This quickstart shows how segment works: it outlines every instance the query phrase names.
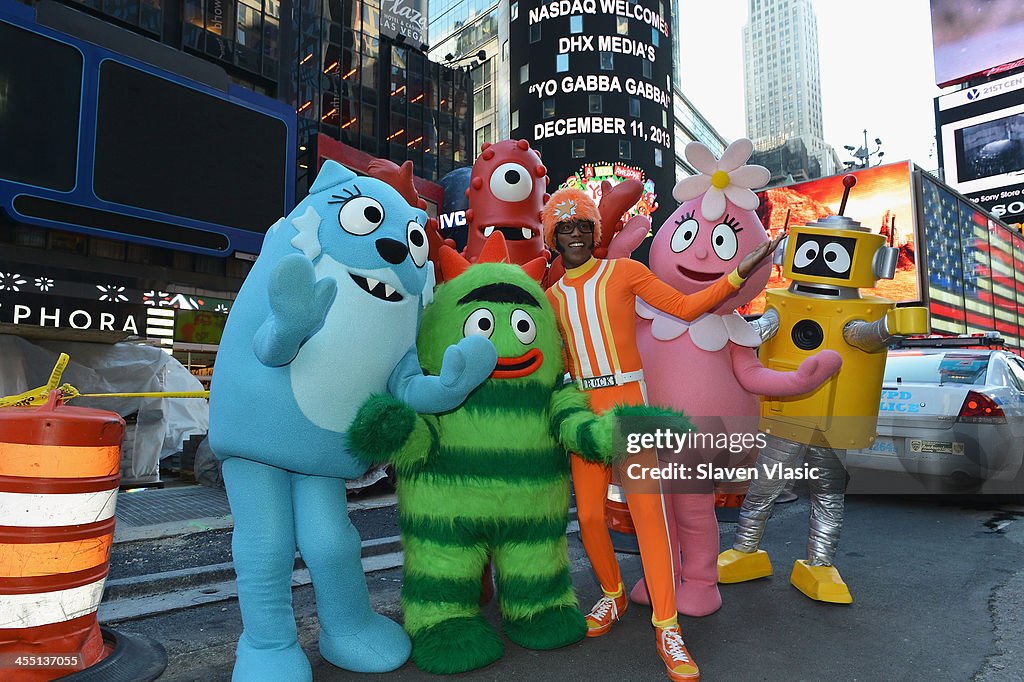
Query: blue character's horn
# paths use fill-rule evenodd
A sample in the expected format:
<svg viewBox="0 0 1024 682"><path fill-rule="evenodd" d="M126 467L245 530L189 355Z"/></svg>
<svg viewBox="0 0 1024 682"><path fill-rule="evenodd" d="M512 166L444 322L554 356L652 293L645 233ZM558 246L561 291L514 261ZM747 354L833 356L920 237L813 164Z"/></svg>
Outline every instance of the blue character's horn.
<svg viewBox="0 0 1024 682"><path fill-rule="evenodd" d="M326 160L319 173L310 190L310 194L314 194L343 183L349 182L357 177L355 173L334 161L330 160Z"/></svg>

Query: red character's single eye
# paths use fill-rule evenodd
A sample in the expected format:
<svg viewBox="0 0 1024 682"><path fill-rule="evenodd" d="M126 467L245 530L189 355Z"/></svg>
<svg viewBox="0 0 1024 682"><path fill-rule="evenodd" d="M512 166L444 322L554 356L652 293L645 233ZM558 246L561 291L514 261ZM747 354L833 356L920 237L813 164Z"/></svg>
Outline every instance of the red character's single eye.
<svg viewBox="0 0 1024 682"><path fill-rule="evenodd" d="M517 202L525 200L533 193L533 175L520 164L510 162L501 165L493 171L490 180L490 188L492 193L497 199L508 202Z"/></svg>

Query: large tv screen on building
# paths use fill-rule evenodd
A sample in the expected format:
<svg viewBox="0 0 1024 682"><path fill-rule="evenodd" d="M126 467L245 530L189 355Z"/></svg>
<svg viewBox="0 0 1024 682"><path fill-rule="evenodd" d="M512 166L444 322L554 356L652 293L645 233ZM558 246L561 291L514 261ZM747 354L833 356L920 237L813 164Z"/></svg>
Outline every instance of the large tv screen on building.
<svg viewBox="0 0 1024 682"><path fill-rule="evenodd" d="M946 180L952 187L1007 223L1024 222L1024 73L937 97L937 128L941 162Z"/></svg>
<svg viewBox="0 0 1024 682"><path fill-rule="evenodd" d="M104 61L100 67L94 184L97 196L106 201L262 233L279 217L286 202L287 126L280 120L114 61ZM249 192L244 185L252 182L259 183Z"/></svg>
<svg viewBox="0 0 1024 682"><path fill-rule="evenodd" d="M21 183L40 186L59 191L70 191L75 187L83 56L73 46L39 35L10 24L0 22L0 176Z"/></svg>
<svg viewBox="0 0 1024 682"><path fill-rule="evenodd" d="M132 57L81 37L36 22L35 8L17 3L0 4L0 211L14 222L206 254L229 255L237 251L258 253L266 229L290 209L294 199L295 113L291 106L232 84L224 73L203 83L181 73L199 72L190 56L167 53L138 38ZM93 29L86 17L70 22L67 31Z"/></svg>
<svg viewBox="0 0 1024 682"><path fill-rule="evenodd" d="M1017 0L931 0L931 15L936 84L942 87L967 80L972 76L998 72L1015 66L1024 60L1024 43L1020 40L1024 29L1024 4Z"/></svg>
<svg viewBox="0 0 1024 682"><path fill-rule="evenodd" d="M865 227L890 239L892 244L900 249L896 277L892 280L881 280L875 289L863 289L862 293L880 296L900 302L919 301L921 297L917 267L918 249L914 215L915 208L910 162L903 162L854 171L857 183L850 193L844 215L858 221ZM760 191L758 212L763 224L773 238L790 225L805 225L817 219L838 214L844 190L841 175ZM746 314L763 313L765 298L762 294L739 312ZM782 277L780 268L775 267L767 288L789 287L789 281Z"/></svg>

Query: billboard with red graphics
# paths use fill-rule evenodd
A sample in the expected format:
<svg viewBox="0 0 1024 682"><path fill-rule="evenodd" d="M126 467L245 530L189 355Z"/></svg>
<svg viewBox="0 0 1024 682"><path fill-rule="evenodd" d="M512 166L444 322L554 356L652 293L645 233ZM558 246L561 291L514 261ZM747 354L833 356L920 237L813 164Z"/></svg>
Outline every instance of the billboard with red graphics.
<svg viewBox="0 0 1024 682"><path fill-rule="evenodd" d="M917 268L917 240L914 215L915 207L912 180L912 166L908 161L859 170L853 173L859 181L850 194L844 214L857 221L876 234L881 234L900 250L896 278L892 280L882 280L876 288L861 292L904 302L917 301L922 299ZM844 189L841 175L760 191L758 212L763 223L773 238L789 225L805 225L818 219L838 213ZM781 268L775 267L767 288L785 287L790 283L781 276ZM744 313L759 313L763 311L764 295L749 303Z"/></svg>
<svg viewBox="0 0 1024 682"><path fill-rule="evenodd" d="M1024 330L1024 236L971 201L907 161L854 171L858 180L849 197L844 214L884 237L900 251L895 279L881 280L875 289L861 289L861 293L881 296L905 304L925 305L929 309L932 331L941 334L962 334L1000 331L1008 346L1019 351ZM759 215L767 231L774 237L788 225L802 225L838 212L843 192L842 175L760 191ZM764 312L764 295L739 311L747 315ZM776 268L767 288L788 287L789 283Z"/></svg>

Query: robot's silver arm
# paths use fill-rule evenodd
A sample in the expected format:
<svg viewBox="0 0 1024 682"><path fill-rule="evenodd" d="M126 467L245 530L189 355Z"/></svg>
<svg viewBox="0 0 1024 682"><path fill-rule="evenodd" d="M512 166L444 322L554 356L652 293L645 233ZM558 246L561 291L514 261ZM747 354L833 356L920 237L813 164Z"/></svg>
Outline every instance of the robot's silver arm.
<svg viewBox="0 0 1024 682"><path fill-rule="evenodd" d="M776 335L780 326L780 319L777 311L773 308L768 308L761 317L749 323L758 332L762 340L762 343L767 341Z"/></svg>
<svg viewBox="0 0 1024 682"><path fill-rule="evenodd" d="M883 352L896 337L889 332L887 321L887 317L884 316L874 322L868 322L861 320L852 320L845 325L843 332L844 340L849 344L865 352L872 353Z"/></svg>

